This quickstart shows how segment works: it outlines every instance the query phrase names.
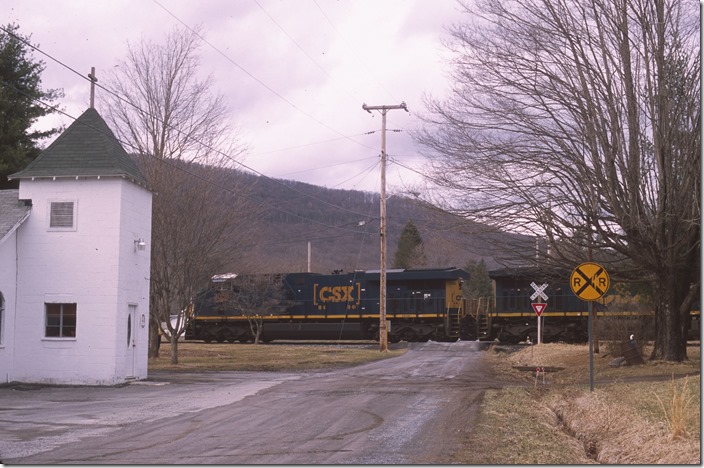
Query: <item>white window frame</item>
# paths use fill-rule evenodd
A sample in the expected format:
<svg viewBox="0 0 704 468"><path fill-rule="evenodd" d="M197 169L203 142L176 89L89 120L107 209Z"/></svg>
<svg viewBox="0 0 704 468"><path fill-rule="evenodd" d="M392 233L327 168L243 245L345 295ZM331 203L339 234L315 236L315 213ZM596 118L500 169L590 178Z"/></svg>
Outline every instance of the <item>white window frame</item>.
<svg viewBox="0 0 704 468"><path fill-rule="evenodd" d="M75 199L53 199L51 200L47 200L47 227L48 231L77 231L77 207L78 201ZM52 219L52 215L54 204L59 203L72 203L72 222L70 226L51 226Z"/></svg>
<svg viewBox="0 0 704 468"><path fill-rule="evenodd" d="M44 339L75 340L77 335L78 315L78 307L76 302L44 302ZM59 306L60 310L59 316L58 335L47 335L47 330L49 326L49 306ZM72 306L74 313L73 315L75 322L73 326L67 325L64 324L64 318L69 314L65 314L64 309L67 306ZM73 328L73 335L65 334L68 328Z"/></svg>

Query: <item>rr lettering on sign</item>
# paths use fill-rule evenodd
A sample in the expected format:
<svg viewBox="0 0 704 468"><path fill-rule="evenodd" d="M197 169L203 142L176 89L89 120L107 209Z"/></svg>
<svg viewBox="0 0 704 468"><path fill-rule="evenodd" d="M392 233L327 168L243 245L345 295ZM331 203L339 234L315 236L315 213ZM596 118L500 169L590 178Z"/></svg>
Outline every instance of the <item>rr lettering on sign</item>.
<svg viewBox="0 0 704 468"><path fill-rule="evenodd" d="M585 262L575 268L570 278L570 285L573 293L581 299L588 301L593 301L598 299L605 295L609 288L610 280L608 273L601 265L590 262Z"/></svg>
<svg viewBox="0 0 704 468"><path fill-rule="evenodd" d="M573 277L573 289L577 290L576 294L579 295L583 293L587 288L593 288L596 294L603 295L608 285L608 281L606 277L600 276L603 272L603 270L597 271L594 275L590 277L586 275L580 270L576 270L578 276Z"/></svg>

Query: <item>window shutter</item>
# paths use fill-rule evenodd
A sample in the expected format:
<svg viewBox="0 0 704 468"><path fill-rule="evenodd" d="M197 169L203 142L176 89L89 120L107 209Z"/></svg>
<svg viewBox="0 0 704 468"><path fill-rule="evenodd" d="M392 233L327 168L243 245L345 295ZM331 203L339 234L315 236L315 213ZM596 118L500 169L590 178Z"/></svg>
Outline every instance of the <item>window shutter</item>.
<svg viewBox="0 0 704 468"><path fill-rule="evenodd" d="M50 228L74 228L74 202L51 202L50 219Z"/></svg>

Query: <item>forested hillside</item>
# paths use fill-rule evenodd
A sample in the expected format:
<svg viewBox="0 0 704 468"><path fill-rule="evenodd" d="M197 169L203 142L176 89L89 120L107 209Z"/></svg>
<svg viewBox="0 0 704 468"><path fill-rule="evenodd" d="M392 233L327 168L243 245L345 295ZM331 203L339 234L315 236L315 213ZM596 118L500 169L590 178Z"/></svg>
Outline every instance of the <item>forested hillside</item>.
<svg viewBox="0 0 704 468"><path fill-rule="evenodd" d="M217 188L208 211L214 219L233 216L242 218L236 232L226 233L224 241L233 248L224 250L231 253L221 259L224 266L214 274L229 272L273 273L278 272L302 272L308 270L308 247L310 242L310 272L329 273L335 270L352 271L356 269L380 269L380 249L379 194L348 190L338 190L287 180L278 180L251 174L235 169L218 169L193 163L170 161L168 167L177 167L186 175L184 180L203 181ZM483 258L489 270L504 265L508 259L515 258L506 248L506 239L510 240L509 247L534 248L532 239L520 246L520 237L491 233L484 226L468 223L453 215L437 211L415 199L397 194L387 199L387 267L391 268L400 235L408 221L412 220L422 239L426 267L461 267ZM504 240L502 251L491 251L495 243L488 240L498 236ZM140 168L154 160L143 160L133 155Z"/></svg>
<svg viewBox="0 0 704 468"><path fill-rule="evenodd" d="M248 198L253 208L261 213L239 261L230 268L235 271L250 270L265 272L281 272L306 271L308 267L308 242L311 247L311 271L325 274L335 270L378 269L380 265L379 210L379 194L347 190L335 190L293 181L278 180L232 171L232 186L249 186ZM483 258L490 269L498 265L486 240L488 234L479 226L473 227L453 216L438 212L413 199L396 195L387 200L388 251L387 264L390 268L401 231L409 219L417 226L423 240L427 267L465 266L469 262Z"/></svg>

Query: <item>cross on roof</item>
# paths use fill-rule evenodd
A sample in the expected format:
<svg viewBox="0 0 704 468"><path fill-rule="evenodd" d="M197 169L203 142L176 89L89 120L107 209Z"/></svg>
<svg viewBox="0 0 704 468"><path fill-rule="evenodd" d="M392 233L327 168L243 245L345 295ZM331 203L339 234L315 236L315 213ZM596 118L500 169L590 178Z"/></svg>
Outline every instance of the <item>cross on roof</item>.
<svg viewBox="0 0 704 468"><path fill-rule="evenodd" d="M87 75L91 82L90 103L90 108L94 108L95 83L99 80L97 78L95 75L95 67L91 67L91 72Z"/></svg>

